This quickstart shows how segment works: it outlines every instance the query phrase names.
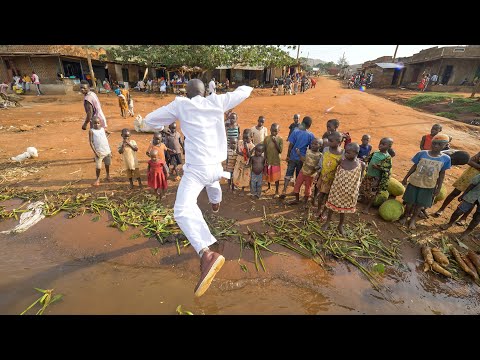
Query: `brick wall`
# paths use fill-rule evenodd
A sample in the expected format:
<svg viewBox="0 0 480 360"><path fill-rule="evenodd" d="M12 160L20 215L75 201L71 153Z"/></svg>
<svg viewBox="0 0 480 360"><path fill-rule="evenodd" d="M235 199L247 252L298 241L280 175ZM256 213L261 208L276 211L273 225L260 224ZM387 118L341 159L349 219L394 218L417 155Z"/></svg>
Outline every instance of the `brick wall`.
<svg viewBox="0 0 480 360"><path fill-rule="evenodd" d="M378 66L373 67L375 68L370 68L366 70L366 73L371 72L373 75L373 81L372 83L373 87L379 88L391 86L391 84L393 76L394 69L383 69Z"/></svg>
<svg viewBox="0 0 480 360"><path fill-rule="evenodd" d="M0 60L0 82L5 81L7 82L11 81L7 73L7 70L5 64L3 60Z"/></svg>
<svg viewBox="0 0 480 360"><path fill-rule="evenodd" d="M57 77L57 72L59 72L59 63L57 57L31 57L29 61L29 57L17 56L13 57L3 56L3 60L10 60L12 65L22 76L26 74L31 75L34 70L39 77L41 83L56 83ZM7 81L11 81L11 73L4 75L5 67L3 63L0 68L2 72L2 79L7 79Z"/></svg>
<svg viewBox="0 0 480 360"><path fill-rule="evenodd" d="M57 57L41 57L37 58L33 57L31 59L32 65L36 73L39 77L41 83L48 83L52 84L56 82L58 78L57 76L57 72L60 72L60 65Z"/></svg>
<svg viewBox="0 0 480 360"><path fill-rule="evenodd" d="M138 66L134 65L126 65L127 69L128 67L129 75L129 82L135 84L139 81L138 74Z"/></svg>
<svg viewBox="0 0 480 360"><path fill-rule="evenodd" d="M115 66L116 65L112 63L108 63L107 65L107 69L109 74L109 76L112 81L115 81L122 80L117 78L117 74Z"/></svg>

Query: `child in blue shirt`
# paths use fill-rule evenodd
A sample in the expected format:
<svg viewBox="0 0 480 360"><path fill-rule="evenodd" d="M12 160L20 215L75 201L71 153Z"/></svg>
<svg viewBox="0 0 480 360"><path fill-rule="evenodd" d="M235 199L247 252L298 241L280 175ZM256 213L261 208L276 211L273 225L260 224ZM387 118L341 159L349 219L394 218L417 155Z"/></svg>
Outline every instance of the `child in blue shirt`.
<svg viewBox="0 0 480 360"><path fill-rule="evenodd" d="M407 186L407 181L410 177L403 199L407 205L405 212L401 220L401 224L405 225L410 216L409 229L413 230L416 229L416 219L423 208L428 208L432 206L434 197L439 193L442 186L445 175L445 171L451 168L451 160L449 156L441 152L449 141L448 135L442 134L438 134L432 140L432 146L431 150L424 150L417 153L411 160L414 164L401 183Z"/></svg>
<svg viewBox="0 0 480 360"><path fill-rule="evenodd" d="M369 143L371 136L367 134L366 134L362 136L361 141L360 150L358 155L358 159L359 159L364 162L365 162L368 157L369 156L372 149L372 147Z"/></svg>

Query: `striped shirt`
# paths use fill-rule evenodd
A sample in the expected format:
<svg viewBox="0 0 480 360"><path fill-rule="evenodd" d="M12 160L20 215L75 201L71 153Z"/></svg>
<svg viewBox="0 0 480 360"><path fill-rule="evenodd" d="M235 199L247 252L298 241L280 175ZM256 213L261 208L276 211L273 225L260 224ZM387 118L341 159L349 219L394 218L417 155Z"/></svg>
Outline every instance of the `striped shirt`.
<svg viewBox="0 0 480 360"><path fill-rule="evenodd" d="M230 145L230 141L232 138L236 138L238 141L239 135L239 129L238 127L232 128L228 127L226 131L227 135L228 142Z"/></svg>

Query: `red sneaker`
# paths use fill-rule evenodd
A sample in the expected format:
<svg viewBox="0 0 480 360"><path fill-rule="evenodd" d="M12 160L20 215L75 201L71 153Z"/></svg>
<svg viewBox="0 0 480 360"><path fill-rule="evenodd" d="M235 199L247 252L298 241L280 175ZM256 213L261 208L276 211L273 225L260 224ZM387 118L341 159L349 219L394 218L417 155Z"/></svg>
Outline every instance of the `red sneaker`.
<svg viewBox="0 0 480 360"><path fill-rule="evenodd" d="M219 271L225 262L225 258L221 255L211 250L206 250L203 254L201 258L201 265L200 263L201 274L200 279L195 288L194 293L195 297L200 297L206 292L218 271Z"/></svg>

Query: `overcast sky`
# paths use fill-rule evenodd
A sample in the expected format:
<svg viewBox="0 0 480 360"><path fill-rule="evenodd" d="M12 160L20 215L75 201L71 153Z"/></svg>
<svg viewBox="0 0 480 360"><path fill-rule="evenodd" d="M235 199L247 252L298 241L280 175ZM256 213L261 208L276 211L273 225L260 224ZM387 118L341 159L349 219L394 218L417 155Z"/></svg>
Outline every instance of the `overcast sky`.
<svg viewBox="0 0 480 360"><path fill-rule="evenodd" d="M393 56L394 54L396 45L300 45L300 57L305 57L319 59L329 62L330 61L337 62L340 57L345 53L345 57L350 65L357 64L361 64L367 61L375 59L382 56ZM439 47L446 46L454 46L452 45L399 45L396 57L404 57L413 55L421 50L437 46ZM297 50L290 50L290 55L296 59L297 54Z"/></svg>

